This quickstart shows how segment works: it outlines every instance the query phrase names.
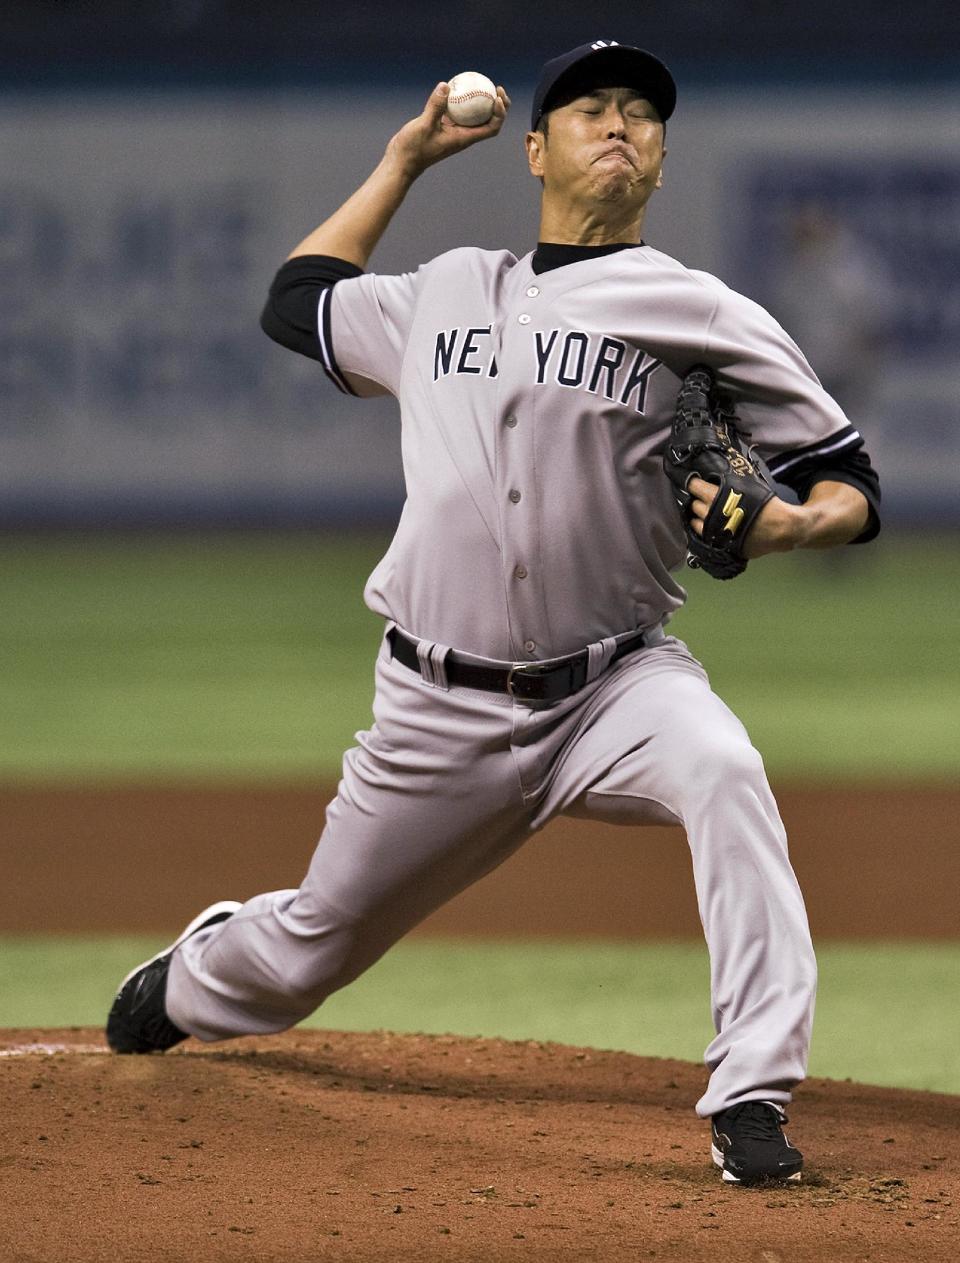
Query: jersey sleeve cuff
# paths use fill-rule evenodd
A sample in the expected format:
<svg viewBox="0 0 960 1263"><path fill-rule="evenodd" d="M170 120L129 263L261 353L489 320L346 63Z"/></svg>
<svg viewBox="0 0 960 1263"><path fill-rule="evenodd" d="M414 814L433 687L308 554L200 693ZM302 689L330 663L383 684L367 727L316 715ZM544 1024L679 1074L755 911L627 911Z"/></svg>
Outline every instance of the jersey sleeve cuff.
<svg viewBox="0 0 960 1263"><path fill-rule="evenodd" d="M880 505L881 493L878 475L871 462L860 434L853 426L849 426L815 443L778 454L768 462L768 468L775 479L793 490L802 503L807 500L814 485L823 481L832 481L849 485L862 493L867 501L869 512L867 527L850 543L866 543L876 537L880 529Z"/></svg>
<svg viewBox="0 0 960 1263"><path fill-rule="evenodd" d="M358 393L353 390L336 361L333 345L331 313L333 286L323 290L320 295L318 309L318 332L321 363L327 375L337 388L343 393L356 397Z"/></svg>
<svg viewBox="0 0 960 1263"><path fill-rule="evenodd" d="M805 446L779 453L768 459L767 464L771 474L778 481L784 482L790 485L793 478L799 476L805 467L811 467L821 464L825 458L834 458L841 457L861 446L863 442L862 436L851 424L827 437Z"/></svg>

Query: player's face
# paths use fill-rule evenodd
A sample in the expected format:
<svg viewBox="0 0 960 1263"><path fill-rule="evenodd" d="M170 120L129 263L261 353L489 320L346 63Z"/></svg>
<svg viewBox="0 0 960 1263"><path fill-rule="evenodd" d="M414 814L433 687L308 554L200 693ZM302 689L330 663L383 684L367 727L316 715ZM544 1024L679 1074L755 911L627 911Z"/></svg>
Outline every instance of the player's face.
<svg viewBox="0 0 960 1263"><path fill-rule="evenodd" d="M621 87L600 87L588 91L550 111L546 136L541 130L527 135L527 151L531 173L543 179L545 195L621 204L626 201L642 207L660 183L662 162L665 155L663 125L653 106L634 89Z"/></svg>

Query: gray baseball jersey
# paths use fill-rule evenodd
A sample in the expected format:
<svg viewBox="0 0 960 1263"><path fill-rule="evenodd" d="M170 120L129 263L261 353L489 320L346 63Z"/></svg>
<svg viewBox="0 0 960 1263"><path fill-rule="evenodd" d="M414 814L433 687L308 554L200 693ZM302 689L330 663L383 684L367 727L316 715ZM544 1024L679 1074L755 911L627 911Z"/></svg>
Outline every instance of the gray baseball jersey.
<svg viewBox="0 0 960 1263"><path fill-rule="evenodd" d="M400 277L369 275L340 282L324 296L319 329L328 368L342 388L361 394L388 390L400 400L407 500L395 539L366 587L370 608L422 637L490 658L528 660L553 657L634 627L657 623L682 603L684 594L672 574L685 556L684 532L660 461L675 409L679 377L698 361L710 364L733 395L744 427L768 462L793 449L857 443L860 437L821 386L794 343L764 310L705 273L691 271L663 253L644 246L534 274L529 256L460 248Z"/></svg>
<svg viewBox="0 0 960 1263"><path fill-rule="evenodd" d="M565 813L624 824L680 822L686 831L711 967L715 1037L705 1054L711 1080L696 1109L704 1117L751 1098L784 1103L805 1072L817 973L802 898L789 862L784 832L760 760L741 723L712 691L702 666L661 625L684 597L672 574L685 556L684 534L661 463L681 374L698 361L713 366L774 473L798 460L859 445L860 438L821 387L794 344L763 310L713 279L645 247L579 260L536 274L530 257L468 249L448 253L407 276L356 276L322 290L318 356L340 388L360 395L389 391L400 399L407 500L395 539L366 586L367 604L418 642L419 672L394 658L387 638L378 657L374 722L344 759L342 780L302 886L257 896L222 925L187 939L170 964L166 1008L179 1028L207 1040L287 1028L360 973L430 911L502 862L550 818ZM515 663L589 649L586 687L556 703L526 703L510 695L449 685L449 651ZM618 635L648 628L646 645L610 664Z"/></svg>

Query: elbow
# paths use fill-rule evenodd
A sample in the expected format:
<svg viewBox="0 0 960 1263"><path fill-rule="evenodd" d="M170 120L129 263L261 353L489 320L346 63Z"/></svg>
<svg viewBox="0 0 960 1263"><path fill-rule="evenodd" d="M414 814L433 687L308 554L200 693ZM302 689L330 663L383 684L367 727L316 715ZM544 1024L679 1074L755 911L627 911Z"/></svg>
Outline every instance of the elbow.
<svg viewBox="0 0 960 1263"><path fill-rule="evenodd" d="M260 327L268 337L272 337L275 342L279 341L278 333L279 320L278 322L277 313L274 312L272 299L268 298L264 305L263 311L260 312Z"/></svg>
<svg viewBox="0 0 960 1263"><path fill-rule="evenodd" d="M273 341L284 348L316 360L320 359L319 346L316 338L308 330L300 328L285 319L277 310L271 293L260 315L260 328Z"/></svg>
<svg viewBox="0 0 960 1263"><path fill-rule="evenodd" d="M259 324L262 331L273 340L282 343L284 326L273 306L272 293L267 299L259 318Z"/></svg>

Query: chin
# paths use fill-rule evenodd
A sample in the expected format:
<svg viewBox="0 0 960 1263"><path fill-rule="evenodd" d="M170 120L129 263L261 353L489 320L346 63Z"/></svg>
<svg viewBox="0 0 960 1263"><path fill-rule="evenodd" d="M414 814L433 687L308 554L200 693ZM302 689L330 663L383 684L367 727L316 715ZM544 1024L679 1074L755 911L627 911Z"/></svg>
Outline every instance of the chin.
<svg viewBox="0 0 960 1263"><path fill-rule="evenodd" d="M629 198L635 194L636 182L628 173L612 172L594 183L594 192L598 200L610 202L619 202Z"/></svg>

